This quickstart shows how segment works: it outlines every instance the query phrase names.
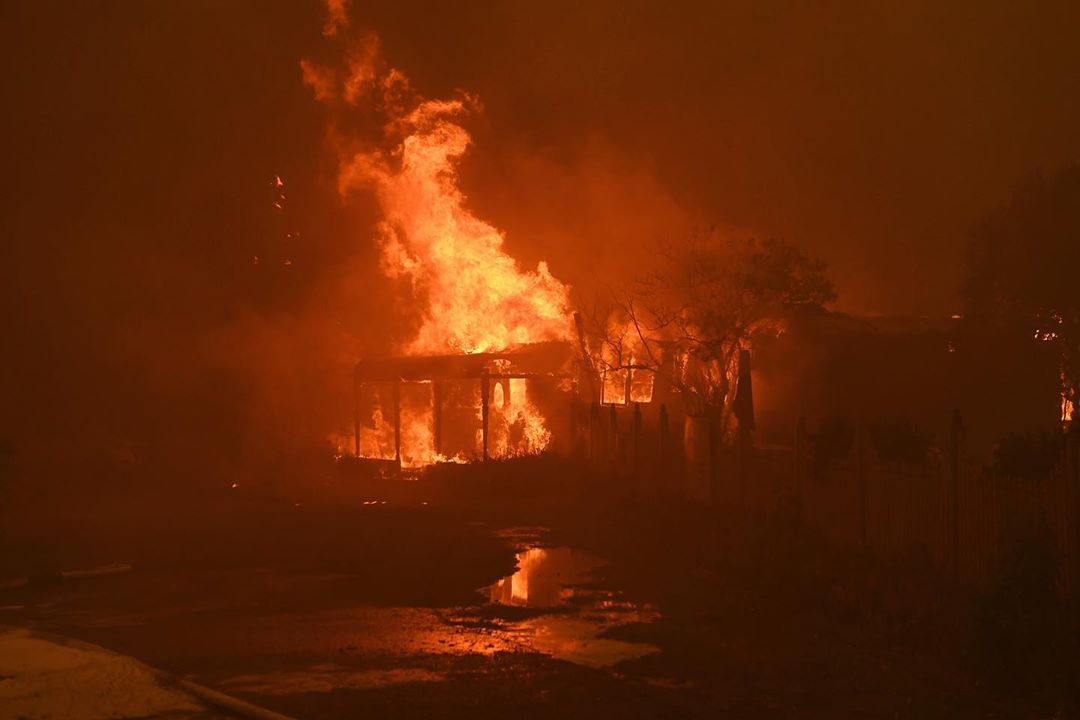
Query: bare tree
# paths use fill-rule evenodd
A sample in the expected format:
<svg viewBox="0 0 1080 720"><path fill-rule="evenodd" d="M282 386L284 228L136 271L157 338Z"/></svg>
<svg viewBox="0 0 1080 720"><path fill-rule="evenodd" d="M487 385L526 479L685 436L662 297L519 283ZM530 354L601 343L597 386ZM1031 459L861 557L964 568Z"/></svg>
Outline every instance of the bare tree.
<svg viewBox="0 0 1080 720"><path fill-rule="evenodd" d="M794 311L820 310L837 296L831 282L825 277L825 263L780 240L733 240L710 231L695 233L683 241L663 247L658 267L623 293L616 293L607 312L592 311L592 334L599 339L598 367L609 370L634 366L647 368L661 376L683 395L689 415L715 415L727 427L739 349L748 348L754 335L776 325Z"/></svg>

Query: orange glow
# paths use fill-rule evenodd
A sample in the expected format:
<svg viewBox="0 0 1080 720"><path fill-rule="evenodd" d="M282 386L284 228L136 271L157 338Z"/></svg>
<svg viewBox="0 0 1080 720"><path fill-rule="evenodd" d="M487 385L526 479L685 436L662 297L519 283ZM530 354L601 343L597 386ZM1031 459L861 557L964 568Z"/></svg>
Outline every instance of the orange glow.
<svg viewBox="0 0 1080 720"><path fill-rule="evenodd" d="M500 382L494 385L490 407L489 426L489 455L499 458L539 453L548 447L552 435L545 425L544 419L529 399L526 379L512 378L506 381L506 391Z"/></svg>
<svg viewBox="0 0 1080 720"><path fill-rule="evenodd" d="M652 400L655 381L655 374L652 370L644 369L635 369L631 371L630 386L630 402L650 403Z"/></svg>
<svg viewBox="0 0 1080 720"><path fill-rule="evenodd" d="M627 376L629 371L625 368L608 370L603 373L602 398L602 404L612 404L625 405L627 401L626 392Z"/></svg>
<svg viewBox="0 0 1080 720"><path fill-rule="evenodd" d="M464 208L465 197L458 186L456 165L470 143L469 135L455 120L467 111L464 101L451 101L426 101L396 122L407 133L403 140L388 152L361 153L353 156L341 172L342 187L373 187L384 215L378 231L384 270L393 277L408 277L426 296L427 305L418 334L406 347L407 354L473 353L500 350L520 344L570 339L567 287L554 278L542 261L535 271L522 271L515 260L503 251L504 234Z"/></svg>
<svg viewBox="0 0 1080 720"><path fill-rule="evenodd" d="M381 408L376 408L373 412L370 419L370 426L362 425L360 435L360 453L362 457L382 459L395 459L394 433L393 424L384 418Z"/></svg>
<svg viewBox="0 0 1080 720"><path fill-rule="evenodd" d="M406 355L469 354L504 350L519 345L572 338L567 286L553 277L543 261L533 270L523 270L504 249L504 232L471 213L459 185L457 167L472 140L459 121L478 105L468 96L447 100L420 99L403 73L381 62L378 36L366 33L352 43L339 69L322 67L306 60L301 63L304 82L311 87L316 98L343 113L373 107L384 117L384 142L374 149L360 138L337 138L341 154L339 189L343 194L357 190L374 193L383 216L375 229L383 271L390 277L408 279L417 303L418 330L401 348ZM541 414L529 400L525 380L509 379L490 416L489 454L498 457L540 452L549 444L550 436ZM428 401L402 405L400 422L401 466L416 467L443 459L434 449L434 408L428 386ZM361 457L394 459L393 405L385 395L375 405L375 412L362 419ZM347 25L342 2L331 2L327 35L338 35Z"/></svg>

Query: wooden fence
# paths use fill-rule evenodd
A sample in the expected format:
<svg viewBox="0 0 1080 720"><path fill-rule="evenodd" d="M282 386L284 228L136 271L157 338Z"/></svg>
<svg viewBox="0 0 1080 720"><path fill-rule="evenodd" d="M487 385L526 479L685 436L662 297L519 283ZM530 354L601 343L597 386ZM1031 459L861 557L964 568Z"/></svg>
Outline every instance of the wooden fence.
<svg viewBox="0 0 1080 720"><path fill-rule="evenodd" d="M578 446L596 464L623 476L635 490L750 511L771 511L784 507L796 509L803 523L839 544L887 555L923 554L962 583L981 587L999 572L1016 538L1037 528L1050 534L1059 564L1061 586L1075 594L1080 572L1080 443L1074 435L1068 437L1060 460L1046 478L1028 481L992 474L979 460L965 453L961 419L954 415L944 448L925 462L910 464L881 461L858 429L851 450L826 472L814 472L813 450L801 421L789 447L722 448L701 418L672 417L664 406L592 406L578 416L587 441Z"/></svg>
<svg viewBox="0 0 1080 720"><path fill-rule="evenodd" d="M1077 584L1080 507L1077 439L1070 435L1058 462L1046 477L1030 480L1001 476L964 452L960 420L955 416L949 441L940 457L916 464L880 461L857 433L851 453L827 473L813 473L813 451L803 437L797 437L791 452L792 491L804 522L840 544L859 546L877 554L924 554L965 585L983 586L1000 572L1016 540L1035 531L1049 534L1058 563L1061 587L1072 594Z"/></svg>

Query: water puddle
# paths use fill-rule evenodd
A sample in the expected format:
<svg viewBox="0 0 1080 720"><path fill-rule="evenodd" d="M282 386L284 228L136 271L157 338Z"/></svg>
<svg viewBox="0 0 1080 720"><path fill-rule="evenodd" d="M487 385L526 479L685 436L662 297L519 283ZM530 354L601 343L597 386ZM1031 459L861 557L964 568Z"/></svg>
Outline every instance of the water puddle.
<svg viewBox="0 0 1080 720"><path fill-rule="evenodd" d="M300 621L293 615L262 619L264 626L244 628L244 638L264 638L266 642L283 643L297 653L336 647L339 661L271 673L234 676L222 682L224 690L269 695L329 692L336 689L369 690L412 683L437 683L452 678L456 665L451 658L521 654L521 663L536 654L590 668L609 668L659 651L655 645L612 638L612 631L631 625L655 623L661 616L654 606L631 602L603 583L603 558L569 547L546 547L539 544L546 530L541 527L500 531L497 535L517 549L517 570L480 590L476 605L453 608L393 607L366 607L321 611ZM372 661L383 667L371 670Z"/></svg>
<svg viewBox="0 0 1080 720"><path fill-rule="evenodd" d="M534 547L525 548L517 554L518 567L515 572L481 591L487 597L489 610L501 607L547 611L516 621L505 619L500 628L530 650L562 660L594 668L606 667L659 651L655 645L613 639L605 636L611 629L631 624L652 623L660 618L655 607L627 602L617 592L603 588L595 572L605 564L601 558L569 547Z"/></svg>
<svg viewBox="0 0 1080 720"><path fill-rule="evenodd" d="M518 568L513 574L501 579L491 586L483 590L491 604L533 608L551 608L565 605L572 601L582 585L593 579L591 574L604 564L600 558L568 547L531 547L520 552L516 555Z"/></svg>

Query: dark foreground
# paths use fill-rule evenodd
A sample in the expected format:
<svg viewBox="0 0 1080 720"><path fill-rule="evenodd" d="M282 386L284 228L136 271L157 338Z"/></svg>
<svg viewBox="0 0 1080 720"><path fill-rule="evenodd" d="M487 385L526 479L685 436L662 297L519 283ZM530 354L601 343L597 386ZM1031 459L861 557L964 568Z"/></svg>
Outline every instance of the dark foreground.
<svg viewBox="0 0 1080 720"><path fill-rule="evenodd" d="M886 563L838 554L801 530L790 514L748 518L737 512L684 507L565 477L544 487L527 478L461 488L460 494L413 485L405 492L348 488L296 500L243 491L155 508L134 500L55 511L47 522L8 516L0 590L0 624L94 643L195 682L294 717L491 717L974 718L1027 717L1031 707L988 689L973 668L966 603L911 558ZM95 576L57 575L57 571L101 567L111 563L129 564Z"/></svg>

